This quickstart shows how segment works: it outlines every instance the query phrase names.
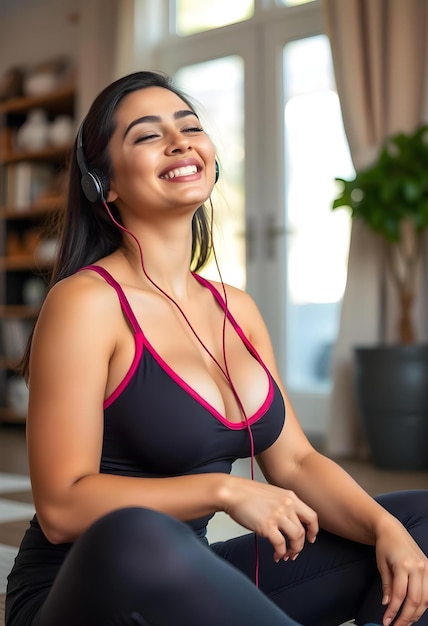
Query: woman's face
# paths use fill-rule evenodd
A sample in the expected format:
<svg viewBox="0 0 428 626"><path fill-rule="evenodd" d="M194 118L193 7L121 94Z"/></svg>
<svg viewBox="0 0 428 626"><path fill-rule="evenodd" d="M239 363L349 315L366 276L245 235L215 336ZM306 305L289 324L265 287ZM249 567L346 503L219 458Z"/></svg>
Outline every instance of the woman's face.
<svg viewBox="0 0 428 626"><path fill-rule="evenodd" d="M107 200L116 203L121 210L127 209L138 215L153 216L153 211L182 208L187 210L199 207L210 195L215 179L215 153L212 143L202 128L197 116L181 98L169 90L159 87L149 87L131 93L122 100L115 113L116 128L110 141L109 148L112 165L112 175Z"/></svg>

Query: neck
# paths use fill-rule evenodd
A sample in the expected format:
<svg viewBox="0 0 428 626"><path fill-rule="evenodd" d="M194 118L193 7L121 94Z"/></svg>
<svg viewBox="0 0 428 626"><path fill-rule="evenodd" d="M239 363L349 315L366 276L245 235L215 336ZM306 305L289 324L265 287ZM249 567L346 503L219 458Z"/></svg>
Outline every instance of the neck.
<svg viewBox="0 0 428 626"><path fill-rule="evenodd" d="M144 281L149 287L156 289L156 285L173 298L180 300L188 299L190 292L190 288L194 283L190 270L192 238L191 228L187 220L184 224L164 225L160 230L159 225L143 224L129 225L125 227L135 236L135 240L129 233L125 235L126 244L125 256L134 269L140 280ZM142 264L138 243L141 248L143 265Z"/></svg>

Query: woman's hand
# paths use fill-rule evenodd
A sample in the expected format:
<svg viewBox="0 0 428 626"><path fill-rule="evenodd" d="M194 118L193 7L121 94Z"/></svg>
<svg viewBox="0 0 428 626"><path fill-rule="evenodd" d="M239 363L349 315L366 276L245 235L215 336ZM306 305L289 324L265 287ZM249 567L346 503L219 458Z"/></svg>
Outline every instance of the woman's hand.
<svg viewBox="0 0 428 626"><path fill-rule="evenodd" d="M267 484L242 478L231 476L228 482L224 511L239 524L261 536L267 538L274 547L274 561L296 559L303 548L305 539L312 543L315 541L319 528L317 514L297 497L294 492Z"/></svg>
<svg viewBox="0 0 428 626"><path fill-rule="evenodd" d="M382 603L387 606L383 620L384 626L388 626L396 618L393 626L409 626L418 621L428 606L428 559L400 523L395 520L389 520L387 525L378 532L376 544L376 552L378 568L382 577L383 597Z"/></svg>

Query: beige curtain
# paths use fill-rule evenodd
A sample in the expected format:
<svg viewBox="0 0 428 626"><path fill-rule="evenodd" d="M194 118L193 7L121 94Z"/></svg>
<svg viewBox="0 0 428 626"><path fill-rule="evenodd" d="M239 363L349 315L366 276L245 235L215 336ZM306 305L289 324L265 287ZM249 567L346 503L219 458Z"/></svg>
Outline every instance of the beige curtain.
<svg viewBox="0 0 428 626"><path fill-rule="evenodd" d="M424 121L427 71L427 38L428 0L322 0L326 31L330 39L337 87L341 105L345 129L355 169L361 169L373 160L385 138L396 131L411 131ZM359 223L355 222L352 227L347 284L343 303L339 335L335 349L333 368L333 386L327 447L329 454L340 457L364 453L365 446L360 428L353 386L353 348L357 345L367 345L396 339L394 297L384 273L382 242ZM428 335L426 302L428 294L421 278L416 325L421 338L426 339Z"/></svg>

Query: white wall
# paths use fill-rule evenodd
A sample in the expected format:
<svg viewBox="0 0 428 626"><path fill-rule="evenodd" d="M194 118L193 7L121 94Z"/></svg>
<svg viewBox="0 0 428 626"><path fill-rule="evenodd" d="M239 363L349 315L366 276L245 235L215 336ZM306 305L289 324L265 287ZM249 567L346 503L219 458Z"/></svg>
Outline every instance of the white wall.
<svg viewBox="0 0 428 626"><path fill-rule="evenodd" d="M17 65L29 67L54 57L67 55L76 60L79 35L79 22L73 21L73 16L78 15L82 0L28 0L0 0L0 77L8 69Z"/></svg>

